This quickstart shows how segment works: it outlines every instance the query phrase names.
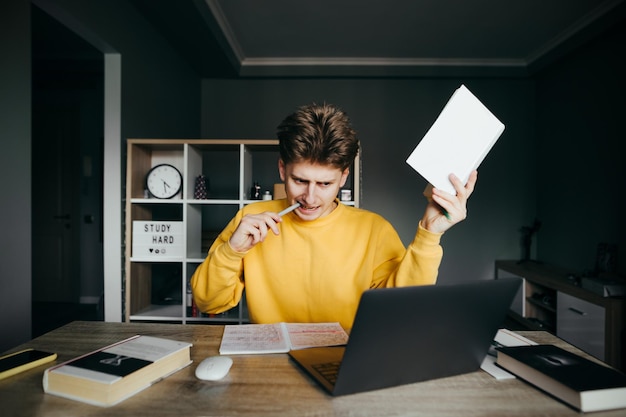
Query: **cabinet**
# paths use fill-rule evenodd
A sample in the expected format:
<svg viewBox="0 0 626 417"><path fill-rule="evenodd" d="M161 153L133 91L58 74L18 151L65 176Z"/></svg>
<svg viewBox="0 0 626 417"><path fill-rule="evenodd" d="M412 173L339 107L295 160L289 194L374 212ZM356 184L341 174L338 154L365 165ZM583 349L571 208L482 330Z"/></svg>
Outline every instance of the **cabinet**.
<svg viewBox="0 0 626 417"><path fill-rule="evenodd" d="M601 360L605 360L605 323L606 311L605 307L584 300L558 290L557 297L557 330L556 335L562 339L567 341Z"/></svg>
<svg viewBox="0 0 626 417"><path fill-rule="evenodd" d="M501 260L495 262L495 279L511 276L522 277L523 283L511 307L510 317L530 330L546 330L592 355L623 371L626 365L624 337L626 337L626 299L618 297L604 297L580 287L570 270L531 261L520 263L516 261Z"/></svg>
<svg viewBox="0 0 626 417"><path fill-rule="evenodd" d="M187 323L201 322L242 323L248 321L245 299L235 308L216 316L208 316L197 312L192 304L189 281L196 268L203 260L213 240L240 208L254 201L250 199L250 192L257 181L261 187L261 192L268 191L272 194L274 184L281 182L278 173L278 142L274 140L252 139L238 140L202 139L128 139L125 214L125 243L124 316L126 321L153 321ZM182 190L171 199L151 198L145 187L145 176L151 168L164 163L176 167L183 176ZM341 202L359 207L360 185L360 164L357 156L344 189L351 189L352 200ZM196 179L201 173L207 180L208 199L194 199Z"/></svg>

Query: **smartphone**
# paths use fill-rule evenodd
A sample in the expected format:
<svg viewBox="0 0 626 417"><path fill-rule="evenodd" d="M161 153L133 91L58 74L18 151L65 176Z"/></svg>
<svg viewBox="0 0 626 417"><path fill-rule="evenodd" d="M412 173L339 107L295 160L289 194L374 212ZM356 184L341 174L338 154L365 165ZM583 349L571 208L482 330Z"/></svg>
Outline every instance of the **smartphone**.
<svg viewBox="0 0 626 417"><path fill-rule="evenodd" d="M33 349L28 349L13 353L0 357L0 380L41 365L55 360L57 358L57 354Z"/></svg>

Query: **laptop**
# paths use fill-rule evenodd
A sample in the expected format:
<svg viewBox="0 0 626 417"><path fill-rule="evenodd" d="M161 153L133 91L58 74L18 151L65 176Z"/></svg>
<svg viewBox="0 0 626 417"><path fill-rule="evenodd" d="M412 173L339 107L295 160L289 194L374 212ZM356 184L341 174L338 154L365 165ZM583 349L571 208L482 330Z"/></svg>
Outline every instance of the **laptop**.
<svg viewBox="0 0 626 417"><path fill-rule="evenodd" d="M337 396L379 389L477 371L481 364L498 330L502 326L513 299L521 283L518 277L450 285L436 285L367 290L362 295L347 345L293 350L289 352L290 357L332 395Z"/></svg>

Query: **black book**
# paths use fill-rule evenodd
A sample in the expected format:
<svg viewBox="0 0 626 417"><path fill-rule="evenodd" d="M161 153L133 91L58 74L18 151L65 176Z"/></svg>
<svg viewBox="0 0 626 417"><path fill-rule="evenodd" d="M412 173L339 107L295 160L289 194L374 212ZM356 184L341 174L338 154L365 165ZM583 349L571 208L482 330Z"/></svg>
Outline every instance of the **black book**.
<svg viewBox="0 0 626 417"><path fill-rule="evenodd" d="M515 375L568 404L584 412L606 410L626 407L626 375L613 368L592 361L552 345L530 345L528 346L506 347L497 348L497 364Z"/></svg>

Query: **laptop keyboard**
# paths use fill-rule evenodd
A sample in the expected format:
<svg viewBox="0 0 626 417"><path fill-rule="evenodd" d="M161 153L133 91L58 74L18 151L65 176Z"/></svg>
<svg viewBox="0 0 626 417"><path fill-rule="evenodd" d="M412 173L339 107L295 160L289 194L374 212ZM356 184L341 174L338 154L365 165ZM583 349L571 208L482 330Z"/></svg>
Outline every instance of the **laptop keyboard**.
<svg viewBox="0 0 626 417"><path fill-rule="evenodd" d="M312 368L316 371L325 379L332 385L334 385L336 381L340 365L341 362L337 361L338 362L333 362L317 364L312 365Z"/></svg>

